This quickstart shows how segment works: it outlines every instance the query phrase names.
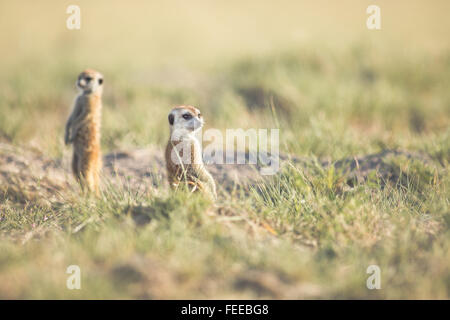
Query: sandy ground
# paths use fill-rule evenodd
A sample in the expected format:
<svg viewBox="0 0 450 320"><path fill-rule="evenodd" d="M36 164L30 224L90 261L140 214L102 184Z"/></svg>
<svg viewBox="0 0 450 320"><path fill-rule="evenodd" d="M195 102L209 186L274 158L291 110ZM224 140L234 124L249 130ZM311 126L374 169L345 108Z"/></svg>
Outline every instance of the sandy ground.
<svg viewBox="0 0 450 320"><path fill-rule="evenodd" d="M17 194L17 201L21 198L39 201L51 201L59 196L67 190L76 190L77 186L70 173L70 156L63 159L50 159L37 150L18 147L7 143L0 143L0 185L3 191L7 189L9 196ZM121 184L135 191L139 190L144 192L158 188L167 188L165 163L162 149L155 147L125 151L118 151L104 155L103 181L108 185ZM386 150L379 153L342 159L334 162L294 156L280 155L280 168L287 164L287 159L296 166L302 167L306 170L313 164L326 168L332 164L345 175L347 184L351 186L356 182L363 182L371 172L375 171L382 181L394 181L398 179L398 171L392 162L397 158L404 158L417 160L427 164L434 165L429 155L395 150ZM238 189L247 189L248 185L253 185L268 177L260 175L260 169L259 165L208 164L207 167L216 180L219 192L230 191ZM206 164L211 159L205 159Z"/></svg>

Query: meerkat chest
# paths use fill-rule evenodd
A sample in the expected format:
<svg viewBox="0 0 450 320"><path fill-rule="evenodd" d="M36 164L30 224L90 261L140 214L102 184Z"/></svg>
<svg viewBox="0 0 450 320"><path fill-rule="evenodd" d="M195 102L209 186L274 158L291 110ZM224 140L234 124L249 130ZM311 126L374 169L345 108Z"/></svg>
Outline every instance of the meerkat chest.
<svg viewBox="0 0 450 320"><path fill-rule="evenodd" d="M200 146L196 140L182 140L180 141L169 141L167 150L166 151L166 159L168 163L175 167L183 167L188 168L193 166L203 164Z"/></svg>
<svg viewBox="0 0 450 320"><path fill-rule="evenodd" d="M100 144L100 122L91 118L86 118L79 124L76 135L74 140L74 144L85 149L98 148Z"/></svg>

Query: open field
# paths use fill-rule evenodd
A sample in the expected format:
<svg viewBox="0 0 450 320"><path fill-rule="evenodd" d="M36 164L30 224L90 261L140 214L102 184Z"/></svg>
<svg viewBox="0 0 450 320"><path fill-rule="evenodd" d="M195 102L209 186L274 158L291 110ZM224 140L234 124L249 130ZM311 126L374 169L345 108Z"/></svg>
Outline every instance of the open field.
<svg viewBox="0 0 450 320"><path fill-rule="evenodd" d="M448 299L450 295L450 211L449 207L450 115L450 3L446 1L376 1L382 12L382 30L372 32L365 27L366 9L373 1L341 1L333 5L325 1L167 1L161 4L139 1L133 6L117 1L76 1L82 12L82 29L70 31L65 26L67 2L0 1L0 33L2 41L0 72L0 298L148 298L287 298ZM191 104L199 107L206 120L206 128L279 128L283 166L277 175L262 180L248 168L209 167L219 184L219 199L215 205L197 194L169 192L161 154L168 137L167 115L172 105ZM63 144L64 125L76 93L74 83L79 72L88 67L97 69L105 75L102 146L106 158L101 199L82 197L69 171L71 150ZM82 274L82 290L66 289L66 267L78 264ZM366 289L367 266L375 264L381 268L381 290ZM349 165L356 157L358 165Z"/></svg>

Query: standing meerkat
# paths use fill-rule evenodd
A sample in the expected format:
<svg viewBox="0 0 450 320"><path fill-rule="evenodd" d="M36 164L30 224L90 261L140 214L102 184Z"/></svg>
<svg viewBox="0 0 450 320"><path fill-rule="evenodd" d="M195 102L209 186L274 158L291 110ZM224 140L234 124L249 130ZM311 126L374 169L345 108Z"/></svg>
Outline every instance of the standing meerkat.
<svg viewBox="0 0 450 320"><path fill-rule="evenodd" d="M76 83L81 93L76 98L73 110L67 122L65 129L65 145L73 143L73 150L72 169L75 177L82 187L99 194L99 176L102 164L100 145L100 137L101 115L102 104L103 76L98 72L91 69L87 69L80 74Z"/></svg>
<svg viewBox="0 0 450 320"><path fill-rule="evenodd" d="M197 108L190 106L179 106L172 109L168 116L170 128L170 138L166 146L165 155L169 183L172 189L177 188L181 181L185 181L191 191L200 190L215 200L217 196L215 183L213 178L204 166L202 158L201 146L194 134L202 127L204 122L201 113Z"/></svg>

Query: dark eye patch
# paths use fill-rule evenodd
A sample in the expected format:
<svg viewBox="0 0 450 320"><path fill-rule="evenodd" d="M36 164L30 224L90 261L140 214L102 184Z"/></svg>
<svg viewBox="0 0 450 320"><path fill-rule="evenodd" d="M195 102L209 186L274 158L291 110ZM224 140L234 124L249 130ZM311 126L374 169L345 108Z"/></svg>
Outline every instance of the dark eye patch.
<svg viewBox="0 0 450 320"><path fill-rule="evenodd" d="M193 116L189 113L185 113L183 116L184 119L186 120L190 120L192 117Z"/></svg>
<svg viewBox="0 0 450 320"><path fill-rule="evenodd" d="M102 77L101 79L100 77L98 80L99 85L102 85L103 81Z"/></svg>
<svg viewBox="0 0 450 320"><path fill-rule="evenodd" d="M174 121L174 115L173 114L169 114L168 119L170 125L173 125Z"/></svg>
<svg viewBox="0 0 450 320"><path fill-rule="evenodd" d="M86 81L90 82L92 79L92 77L86 77L86 79L85 77Z"/></svg>

